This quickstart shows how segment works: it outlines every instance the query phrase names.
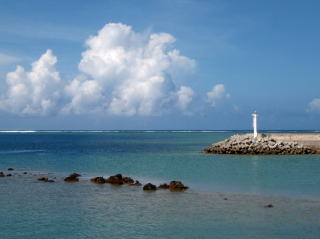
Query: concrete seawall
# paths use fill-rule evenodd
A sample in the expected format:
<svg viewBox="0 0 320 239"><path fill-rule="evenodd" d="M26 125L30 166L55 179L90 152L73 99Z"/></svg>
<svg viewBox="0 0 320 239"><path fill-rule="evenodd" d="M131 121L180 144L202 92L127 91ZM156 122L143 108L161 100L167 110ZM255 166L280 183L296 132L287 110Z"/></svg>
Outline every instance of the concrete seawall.
<svg viewBox="0 0 320 239"><path fill-rule="evenodd" d="M253 134L234 135L227 139L223 141L214 144L208 147L204 151L205 153L222 154L242 154L255 155L259 154L264 155L272 154L279 155L287 155L310 154L320 154L320 134L309 134L305 133L301 134L295 133L272 133L270 134L259 134L257 138L253 138Z"/></svg>

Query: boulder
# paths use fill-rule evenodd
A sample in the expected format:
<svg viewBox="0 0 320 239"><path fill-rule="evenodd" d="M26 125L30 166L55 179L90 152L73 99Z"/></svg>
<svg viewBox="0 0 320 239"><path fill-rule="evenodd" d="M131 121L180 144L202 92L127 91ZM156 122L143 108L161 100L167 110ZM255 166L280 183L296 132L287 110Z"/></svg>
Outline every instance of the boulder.
<svg viewBox="0 0 320 239"><path fill-rule="evenodd" d="M150 183L148 183L143 186L143 190L148 191L153 191L157 190L157 187L154 185Z"/></svg>
<svg viewBox="0 0 320 239"><path fill-rule="evenodd" d="M106 183L106 180L102 177L94 177L96 178L92 178L91 181L92 182L96 183L97 184L102 184Z"/></svg>
<svg viewBox="0 0 320 239"><path fill-rule="evenodd" d="M45 177L41 177L36 180L41 181L47 182L46 181L49 179Z"/></svg>
<svg viewBox="0 0 320 239"><path fill-rule="evenodd" d="M0 172L0 177L5 177L5 174L2 172Z"/></svg>
<svg viewBox="0 0 320 239"><path fill-rule="evenodd" d="M82 175L75 173L74 173L72 174L71 174L65 178L64 179L65 182L79 182L79 181L78 177Z"/></svg>
<svg viewBox="0 0 320 239"><path fill-rule="evenodd" d="M263 207L267 208L271 208L275 207L271 204L268 204Z"/></svg>
<svg viewBox="0 0 320 239"><path fill-rule="evenodd" d="M41 177L37 179L39 180L38 181L48 182L51 183L56 182L54 180L46 178L47 177Z"/></svg>
<svg viewBox="0 0 320 239"><path fill-rule="evenodd" d="M170 192L171 191L183 191L187 189L189 188L187 187L186 186L181 183L183 182L177 181L171 181L169 185Z"/></svg>
<svg viewBox="0 0 320 239"><path fill-rule="evenodd" d="M165 184L160 184L158 188L161 189L169 189L170 187L168 184L164 183Z"/></svg>
<svg viewBox="0 0 320 239"><path fill-rule="evenodd" d="M8 174L5 176L10 177L12 176L12 174Z"/></svg>
<svg viewBox="0 0 320 239"><path fill-rule="evenodd" d="M134 183L128 184L131 186L141 186L142 185L137 179Z"/></svg>
<svg viewBox="0 0 320 239"><path fill-rule="evenodd" d="M123 179L121 174L118 174L111 176L107 179L104 181L107 183L115 185L122 185L123 183Z"/></svg>
<svg viewBox="0 0 320 239"><path fill-rule="evenodd" d="M128 177L123 177L122 181L123 179L123 183L128 184L133 184L134 182L134 180L132 178Z"/></svg>
<svg viewBox="0 0 320 239"><path fill-rule="evenodd" d="M11 168L6 169L9 171L13 171L15 169Z"/></svg>

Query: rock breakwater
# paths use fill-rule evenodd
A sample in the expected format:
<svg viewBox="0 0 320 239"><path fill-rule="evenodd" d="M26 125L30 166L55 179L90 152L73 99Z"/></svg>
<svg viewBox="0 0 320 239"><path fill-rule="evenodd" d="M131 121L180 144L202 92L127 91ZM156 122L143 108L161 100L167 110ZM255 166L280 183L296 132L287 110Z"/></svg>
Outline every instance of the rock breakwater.
<svg viewBox="0 0 320 239"><path fill-rule="evenodd" d="M222 154L237 154L260 155L266 155L270 154L279 155L288 155L311 154L315 154L318 152L311 147L300 144L296 142L289 142L278 140L274 138L267 135L261 134L256 138L253 137L252 134L247 134L243 135L234 135L225 140L212 145L208 147L204 150L205 153Z"/></svg>

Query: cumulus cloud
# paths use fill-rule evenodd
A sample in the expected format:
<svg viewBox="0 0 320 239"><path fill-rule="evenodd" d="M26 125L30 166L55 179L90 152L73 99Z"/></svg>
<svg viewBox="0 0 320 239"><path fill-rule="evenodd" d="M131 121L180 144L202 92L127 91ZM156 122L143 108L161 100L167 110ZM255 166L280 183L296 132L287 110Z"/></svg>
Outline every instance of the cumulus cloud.
<svg viewBox="0 0 320 239"><path fill-rule="evenodd" d="M214 85L211 91L207 93L207 101L212 107L216 107L218 102L222 100L223 99L229 98L230 96L225 90L225 86L222 84L217 84L215 85Z"/></svg>
<svg viewBox="0 0 320 239"><path fill-rule="evenodd" d="M194 90L193 92L192 88L185 86L181 86L178 92L177 93L178 101L177 99L177 104L178 108L182 110L182 112L189 113L188 108L189 105L192 101L195 95Z"/></svg>
<svg viewBox="0 0 320 239"><path fill-rule="evenodd" d="M316 98L314 99L309 103L308 107L308 111L311 112L320 111L320 98Z"/></svg>
<svg viewBox="0 0 320 239"><path fill-rule="evenodd" d="M1 53L0 54L0 65L5 65L19 62L20 60L21 62L21 59L16 57L11 56Z"/></svg>
<svg viewBox="0 0 320 239"><path fill-rule="evenodd" d="M183 76L188 73L196 66L193 60L181 55L179 51L173 48L173 44L176 40L172 35L165 33L161 33L151 34L134 32L130 26L118 23L111 23L105 25L96 35L89 38L86 42L87 50L82 53L82 58L79 64L79 70L85 75L77 78L70 82L64 89L72 101L62 110L66 113L70 112L79 113L86 112L89 110L107 112L117 115L155 115L160 114L169 108L173 105L177 105L180 109L185 110L192 99L193 91L187 87L183 88L179 83Z"/></svg>
<svg viewBox="0 0 320 239"><path fill-rule="evenodd" d="M40 59L32 63L32 68L30 72L28 72L21 66L17 66L16 70L7 74L6 81L8 88L5 96L0 100L0 107L2 110L22 115L45 115L52 112L56 109L56 105L60 95L59 91L60 77L59 73L55 70L55 65L58 59L53 55L51 50L47 50L40 58Z"/></svg>
<svg viewBox="0 0 320 239"><path fill-rule="evenodd" d="M102 93L102 88L97 81L93 80L89 80L82 75L80 75L70 82L64 89L65 93L71 100L65 107L60 111L65 114L71 113L71 112L76 114L91 113L99 112L103 109L108 107L102 103L106 101Z"/></svg>
<svg viewBox="0 0 320 239"><path fill-rule="evenodd" d="M0 110L22 115L45 115L53 113L74 114L81 114L96 113L131 116L138 115L158 115L176 108L185 113L189 113L188 106L192 101L195 95L192 89L185 85L185 80L195 67L195 61L181 54L174 46L175 39L172 35L165 33L137 33L130 26L119 23L111 23L105 25L95 36L91 36L86 42L87 49L82 53L82 58L78 66L79 70L79 75L70 81L61 80L60 75L56 68L57 58L53 55L51 50L47 50L37 61L33 62L30 72L26 70L21 66L17 66L16 70L6 75L7 90L0 100ZM11 61L18 60L11 57ZM2 55L0 53L0 65Z"/></svg>

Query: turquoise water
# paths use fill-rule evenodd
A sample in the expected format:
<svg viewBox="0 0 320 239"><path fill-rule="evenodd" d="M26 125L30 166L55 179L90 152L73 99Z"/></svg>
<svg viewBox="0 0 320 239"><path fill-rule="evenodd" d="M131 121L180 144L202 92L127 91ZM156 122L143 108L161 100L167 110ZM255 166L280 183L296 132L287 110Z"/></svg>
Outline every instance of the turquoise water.
<svg viewBox="0 0 320 239"><path fill-rule="evenodd" d="M15 168L15 177L0 178L0 238L183 238L320 238L320 156L243 156L209 155L201 154L202 149L212 143L234 134L223 132L73 132L43 133L0 133L0 171L5 171L9 167ZM143 192L141 188L125 186L121 187L91 184L87 179L93 176L107 176L121 172L145 183L150 182L158 184L172 180L180 180L192 188L184 193L171 193L164 190L151 193ZM73 184L64 183L61 179L66 175L76 171L83 175L79 183ZM56 183L45 183L36 181L38 173L58 178ZM20 175L24 170L37 175ZM268 203L273 203L274 208L263 208Z"/></svg>

